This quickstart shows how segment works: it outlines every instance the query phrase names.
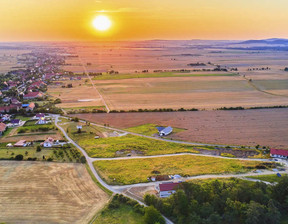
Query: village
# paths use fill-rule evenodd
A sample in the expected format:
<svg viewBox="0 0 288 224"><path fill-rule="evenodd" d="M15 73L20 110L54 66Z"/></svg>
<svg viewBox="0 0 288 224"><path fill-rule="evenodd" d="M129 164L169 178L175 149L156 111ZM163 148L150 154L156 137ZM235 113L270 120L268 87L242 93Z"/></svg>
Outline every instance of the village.
<svg viewBox="0 0 288 224"><path fill-rule="evenodd" d="M66 71L62 67L66 64L65 57L59 49L59 53L36 52L22 55L18 58L26 64L26 68L13 70L0 77L1 98L0 113L0 159L6 160L46 162L52 164L56 162L66 164L85 164L86 168L92 170L92 178L96 178L98 184L114 194L122 194L143 204L149 194L164 200L172 197L183 188L183 184L193 180L225 178L236 178L253 182L261 181L258 176L272 176L273 180L280 181L287 175L288 157L287 150L278 148L262 146L238 146L181 140L177 140L177 134L189 131L182 127L166 123L146 123L125 128L118 128L113 125L110 126L110 121L104 123L82 118L90 113L99 114L104 114L110 110L93 102L95 102L81 92L85 88L92 88L86 74L76 74ZM145 110L132 110L132 113L149 113ZM159 108L158 113L172 111ZM75 92L77 96L72 100L68 98ZM110 111L116 115L124 111ZM91 108L84 108L87 103L91 103ZM181 108L177 113L187 110ZM140 164L145 167L142 171ZM64 108L67 103L69 108ZM65 100L64 105L61 99Z"/></svg>

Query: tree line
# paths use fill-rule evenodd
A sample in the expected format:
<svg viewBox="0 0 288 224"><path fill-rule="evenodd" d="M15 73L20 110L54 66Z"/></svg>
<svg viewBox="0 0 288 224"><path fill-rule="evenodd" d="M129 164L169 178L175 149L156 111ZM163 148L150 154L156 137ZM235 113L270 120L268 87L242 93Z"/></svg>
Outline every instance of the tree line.
<svg viewBox="0 0 288 224"><path fill-rule="evenodd" d="M282 215L287 215L288 207L288 177L281 177L278 184L274 186L267 185L260 182L252 182L241 180L234 178L227 180L217 180L192 183L187 182L181 183L179 190L168 198L162 199L152 195L145 195L144 199L146 204L152 206L178 224L194 223L197 224L238 224L242 223L249 224L276 224L280 223Z"/></svg>

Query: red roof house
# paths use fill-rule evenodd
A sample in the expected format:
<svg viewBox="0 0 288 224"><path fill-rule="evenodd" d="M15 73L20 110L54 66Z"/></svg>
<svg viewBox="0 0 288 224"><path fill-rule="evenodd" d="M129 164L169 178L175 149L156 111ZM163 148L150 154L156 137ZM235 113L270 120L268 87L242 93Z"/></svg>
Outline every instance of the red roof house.
<svg viewBox="0 0 288 224"><path fill-rule="evenodd" d="M173 183L165 183L159 184L159 194L161 198L168 197L172 194L176 192L176 191L179 187L179 183L175 183L171 182Z"/></svg>
<svg viewBox="0 0 288 224"><path fill-rule="evenodd" d="M271 157L280 158L288 158L288 150L280 149L271 149L270 151L270 155Z"/></svg>
<svg viewBox="0 0 288 224"><path fill-rule="evenodd" d="M23 99L27 100L28 99L32 99L39 98L44 96L44 94L40 92L31 92L23 96Z"/></svg>

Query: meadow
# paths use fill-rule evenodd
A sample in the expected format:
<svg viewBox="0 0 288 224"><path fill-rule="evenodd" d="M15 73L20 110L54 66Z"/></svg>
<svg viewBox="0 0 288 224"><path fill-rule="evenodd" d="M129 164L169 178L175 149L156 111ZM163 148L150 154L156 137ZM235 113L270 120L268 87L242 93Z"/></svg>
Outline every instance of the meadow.
<svg viewBox="0 0 288 224"><path fill-rule="evenodd" d="M145 124L141 125L124 129L124 131L126 131L141 134L149 136L154 136L152 135L158 134L158 130L155 128L160 125L152 124ZM185 130L186 129L177 128L173 127L173 133L178 133Z"/></svg>
<svg viewBox="0 0 288 224"><path fill-rule="evenodd" d="M189 156L175 156L159 158L139 159L116 160L112 161L94 161L94 166L98 171L101 176L108 184L119 185L133 184L145 182L148 182L147 178L155 175L156 172L159 175L172 175L177 174L183 176L193 176L209 174L217 174L240 173L245 173L259 165L261 162L241 160L231 159L225 159L209 157L205 157L188 155Z"/></svg>
<svg viewBox="0 0 288 224"><path fill-rule="evenodd" d="M287 174L280 174L283 176L279 177L275 174L271 174L273 175L260 175L251 177L247 176L247 178L257 179L260 180L273 183L274 182L278 182L285 176L287 176Z"/></svg>

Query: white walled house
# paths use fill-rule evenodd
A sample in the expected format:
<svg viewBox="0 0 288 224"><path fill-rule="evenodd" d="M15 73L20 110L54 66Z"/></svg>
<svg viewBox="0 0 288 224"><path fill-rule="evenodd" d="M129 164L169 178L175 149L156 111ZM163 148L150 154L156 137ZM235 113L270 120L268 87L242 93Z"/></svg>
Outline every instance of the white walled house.
<svg viewBox="0 0 288 224"><path fill-rule="evenodd" d="M171 182L173 183L163 183L158 185L160 186L155 189L158 191L160 198L163 198L168 197L174 193L176 193L176 191L179 187L179 183L175 183Z"/></svg>
<svg viewBox="0 0 288 224"><path fill-rule="evenodd" d="M270 156L274 158L286 158L287 160L288 156L288 150L278 149L271 149L270 152Z"/></svg>

